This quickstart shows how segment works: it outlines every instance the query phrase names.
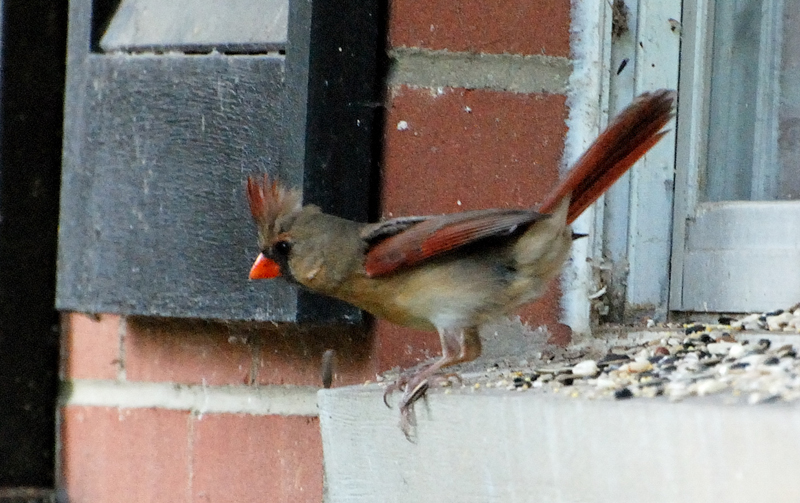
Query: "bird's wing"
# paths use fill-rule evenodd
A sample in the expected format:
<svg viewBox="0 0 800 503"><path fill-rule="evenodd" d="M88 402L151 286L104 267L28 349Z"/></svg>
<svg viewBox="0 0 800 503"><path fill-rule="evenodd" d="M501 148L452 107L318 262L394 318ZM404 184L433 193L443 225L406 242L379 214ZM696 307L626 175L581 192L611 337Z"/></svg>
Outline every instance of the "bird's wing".
<svg viewBox="0 0 800 503"><path fill-rule="evenodd" d="M362 229L360 234L362 239L371 245L389 237L393 236L403 231L416 224L429 219L438 217L426 216L411 216L409 217L400 217L379 222L365 225Z"/></svg>
<svg viewBox="0 0 800 503"><path fill-rule="evenodd" d="M374 239L366 255L365 264L366 273L371 277L386 275L406 267L410 267L430 258L438 256L487 238L509 236L525 229L531 224L548 216L532 210L508 209L490 209L428 217L411 217L419 220L408 222L398 219L384 223L383 233L372 233L384 239Z"/></svg>

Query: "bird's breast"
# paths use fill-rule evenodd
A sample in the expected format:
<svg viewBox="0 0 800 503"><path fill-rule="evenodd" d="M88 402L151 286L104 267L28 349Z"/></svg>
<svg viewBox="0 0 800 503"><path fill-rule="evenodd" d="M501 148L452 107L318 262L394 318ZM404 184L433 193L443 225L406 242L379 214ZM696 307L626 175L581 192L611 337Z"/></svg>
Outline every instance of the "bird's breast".
<svg viewBox="0 0 800 503"><path fill-rule="evenodd" d="M507 303L506 293L516 277L516 272L510 267L494 261L473 257L461 257L457 259L441 259L406 269L384 277L369 278L364 275L344 283L348 287L337 292L337 296L377 316L401 325L422 329L461 328L479 325L487 319L502 314Z"/></svg>

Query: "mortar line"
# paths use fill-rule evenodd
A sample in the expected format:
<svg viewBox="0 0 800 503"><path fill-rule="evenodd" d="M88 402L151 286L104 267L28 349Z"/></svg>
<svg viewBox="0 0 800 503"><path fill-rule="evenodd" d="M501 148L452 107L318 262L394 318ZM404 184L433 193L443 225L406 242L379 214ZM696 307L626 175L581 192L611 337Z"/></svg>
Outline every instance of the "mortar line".
<svg viewBox="0 0 800 503"><path fill-rule="evenodd" d="M392 62L389 78L389 87L402 85L430 88L446 87L476 89L484 89L525 93L566 94L572 70L572 62L569 58L543 55L524 55L472 53L403 48L396 48L389 52Z"/></svg>
<svg viewBox="0 0 800 503"><path fill-rule="evenodd" d="M104 380L76 379L62 383L63 388L60 394L60 406L80 405L87 406L128 408L155 408L192 411L198 414L213 413L229 413L258 415L317 416L316 394L319 388L311 386L277 385L257 386L206 386L197 384L189 385L166 382L139 382Z"/></svg>

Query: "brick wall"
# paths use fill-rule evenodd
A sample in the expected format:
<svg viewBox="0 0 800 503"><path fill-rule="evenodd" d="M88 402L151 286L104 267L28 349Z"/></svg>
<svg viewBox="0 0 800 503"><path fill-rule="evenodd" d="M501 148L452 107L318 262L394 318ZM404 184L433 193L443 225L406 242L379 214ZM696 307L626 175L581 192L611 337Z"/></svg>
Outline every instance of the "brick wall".
<svg viewBox="0 0 800 503"><path fill-rule="evenodd" d="M337 354L335 386L359 383L390 367L412 365L439 352L438 335L404 329L379 321L368 328L317 328L217 323L64 313L60 437L61 482L71 502L210 501L320 502L323 497L322 456L315 402L322 352L333 348ZM501 206L529 206L538 203L558 177L566 126L565 88L569 72L569 4L568 0L479 2L393 0L389 24L391 54L395 62L389 81L381 210L385 217ZM568 329L559 325L558 286L554 284L548 296L525 310L522 318L534 325L546 324L558 342L568 342Z"/></svg>

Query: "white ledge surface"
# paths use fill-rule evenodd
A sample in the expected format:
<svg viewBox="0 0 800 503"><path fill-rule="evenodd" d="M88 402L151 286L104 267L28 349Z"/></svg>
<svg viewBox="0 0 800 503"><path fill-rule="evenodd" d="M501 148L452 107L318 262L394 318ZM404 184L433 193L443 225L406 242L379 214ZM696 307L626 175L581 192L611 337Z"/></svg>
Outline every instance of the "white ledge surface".
<svg viewBox="0 0 800 503"><path fill-rule="evenodd" d="M550 395L535 391L519 392L500 390L454 390L450 395L436 389L425 402L418 402L415 443L407 441L398 426L398 410L384 407L381 389L374 385L323 390L317 395L323 440L327 502L518 502L665 502L800 502L800 404L775 403L755 405L725 404L720 397L690 398L675 404L664 399L596 400Z"/></svg>

